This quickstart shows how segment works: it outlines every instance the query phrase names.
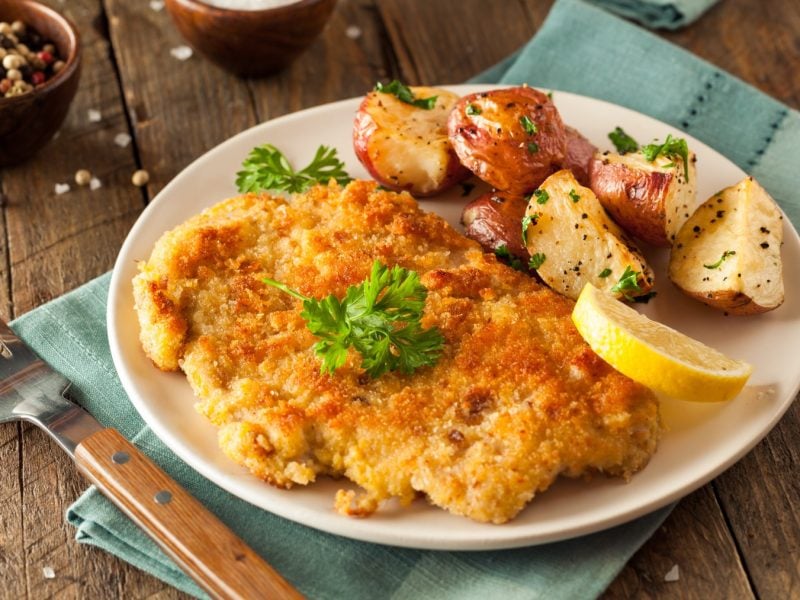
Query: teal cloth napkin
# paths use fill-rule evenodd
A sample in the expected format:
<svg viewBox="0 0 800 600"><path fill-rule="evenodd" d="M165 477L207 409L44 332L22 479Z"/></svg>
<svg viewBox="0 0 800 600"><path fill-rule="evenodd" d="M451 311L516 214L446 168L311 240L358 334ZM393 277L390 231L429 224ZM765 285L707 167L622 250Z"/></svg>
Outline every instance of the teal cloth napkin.
<svg viewBox="0 0 800 600"><path fill-rule="evenodd" d="M310 598L485 598L582 598L598 596L670 511L666 508L622 526L579 539L530 548L490 552L440 552L399 549L344 539L292 523L242 502L209 483L176 458L143 423L122 390L109 355L105 330L105 310L108 282L106 275L18 319L12 327L45 359L74 382L74 398L104 423L118 428L216 514ZM559 0L536 36L516 56L479 77L478 81L527 82L538 87L567 90L609 100L654 116L707 142L757 177L798 224L800 203L793 193L800 150L800 115L718 69L630 24L579 0ZM188 593L202 594L151 542L92 487L68 510L68 520L78 528L77 539L107 550Z"/></svg>
<svg viewBox="0 0 800 600"><path fill-rule="evenodd" d="M635 20L648 27L659 29L678 29L693 22L715 4L719 0L590 0L595 4L628 18Z"/></svg>

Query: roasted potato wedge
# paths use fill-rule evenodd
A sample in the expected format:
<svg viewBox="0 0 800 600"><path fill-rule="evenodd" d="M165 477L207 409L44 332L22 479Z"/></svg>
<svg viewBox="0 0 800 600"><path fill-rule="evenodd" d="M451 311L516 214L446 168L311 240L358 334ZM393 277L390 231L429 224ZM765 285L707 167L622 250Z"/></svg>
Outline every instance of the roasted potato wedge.
<svg viewBox="0 0 800 600"><path fill-rule="evenodd" d="M566 135L563 123L555 106L544 93L526 86L522 86L468 95L459 100L449 117L448 126L451 142L461 162L479 177L497 189L515 194L524 194L534 189L564 161L566 154Z"/></svg>
<svg viewBox="0 0 800 600"><path fill-rule="evenodd" d="M410 87L415 98L429 98L436 95L436 100L432 108L426 109L402 101L392 94L372 91L367 94L356 113L353 136L355 154L375 180L387 188L397 191L408 191L417 196L431 196L443 191L469 176L470 172L462 166L449 140L447 130L447 118L458 99L457 95L443 89L427 87Z"/></svg>
<svg viewBox="0 0 800 600"><path fill-rule="evenodd" d="M693 153L689 154L688 179L684 174L684 165L682 158L659 156L652 162L648 161L640 151L622 155L611 153L596 154L590 166L590 186L603 206L620 226L636 238L655 246L670 247L679 229L697 208L695 157Z"/></svg>
<svg viewBox="0 0 800 600"><path fill-rule="evenodd" d="M531 197L526 212L527 224L523 221L523 231L532 265L543 280L553 289L573 299L577 298L586 283L590 282L598 288L609 291L618 297L628 299L647 294L655 283L653 273L639 250L606 213L591 189L581 186L569 170L561 170L547 178Z"/></svg>
<svg viewBox="0 0 800 600"><path fill-rule="evenodd" d="M521 234L521 223L527 207L528 201L524 196L510 194L503 192L490 192L475 199L464 208L462 215L462 222L467 236L479 242L486 250L494 252L502 246L506 247L510 256L521 259L526 265L529 259L528 251L523 242Z"/></svg>
<svg viewBox="0 0 800 600"><path fill-rule="evenodd" d="M575 129L569 126L565 126L566 138L566 152L564 160L560 166L571 171L579 183L584 186L590 186L590 170L593 159L598 150L596 146Z"/></svg>
<svg viewBox="0 0 800 600"><path fill-rule="evenodd" d="M684 223L677 235L670 258L669 277L682 291L708 305L736 315L747 315L769 311L781 305L784 299L781 254L783 227L781 212L771 197L751 176L736 184L712 196Z"/></svg>

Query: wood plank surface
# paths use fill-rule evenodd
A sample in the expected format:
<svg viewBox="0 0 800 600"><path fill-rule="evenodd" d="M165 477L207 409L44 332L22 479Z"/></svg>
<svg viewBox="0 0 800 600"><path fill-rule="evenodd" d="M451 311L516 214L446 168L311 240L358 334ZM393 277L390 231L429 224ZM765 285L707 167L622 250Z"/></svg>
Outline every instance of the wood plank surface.
<svg viewBox="0 0 800 600"><path fill-rule="evenodd" d="M84 37L85 62L81 88L59 137L26 165L0 171L0 193L6 204L0 219L0 314L12 318L110 269L123 237L147 201L192 160L230 136L258 122L307 107L364 93L378 79L399 77L410 83L460 82L498 61L528 40L546 16L553 0L341 0L328 27L307 53L282 74L261 80L239 80L196 55L183 63L172 57L169 49L184 44L165 13L140 0L50 0L76 22ZM800 522L797 516L800 409L796 403L776 428L754 451L716 480L683 500L658 532L638 552L605 594L611 598L800 597ZM74 542L74 530L62 520L66 508L87 485L66 457L38 430L16 424L0 425L0 571L5 576L0 598L39 597L87 598L136 597L181 598L185 595L103 552ZM792 106L800 107L800 79L797 74L800 39L800 4L792 0L723 0L692 26L662 35ZM70 181L77 168L89 168L104 182L100 190L75 189L61 197L52 192L56 181ZM144 191L130 185L131 172L140 166L148 170L152 179ZM113 144L115 134L128 131L134 142L125 148ZM677 564L680 578L672 583L663 578ZM88 121L89 108L101 110L101 122ZM53 567L56 578L46 579L41 569Z"/></svg>

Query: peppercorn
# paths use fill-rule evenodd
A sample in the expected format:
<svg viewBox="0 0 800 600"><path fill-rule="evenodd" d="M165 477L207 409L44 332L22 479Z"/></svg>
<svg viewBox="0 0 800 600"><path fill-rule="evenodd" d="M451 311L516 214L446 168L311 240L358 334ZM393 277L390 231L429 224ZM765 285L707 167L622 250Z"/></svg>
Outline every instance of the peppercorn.
<svg viewBox="0 0 800 600"><path fill-rule="evenodd" d="M145 185L149 182L149 173L145 170L138 170L133 173L131 180L134 186L141 187Z"/></svg>
<svg viewBox="0 0 800 600"><path fill-rule="evenodd" d="M0 97L17 96L31 91L44 83L65 67L65 63L59 58L55 45L49 40L44 39L37 31L22 21L17 20L12 23L0 22Z"/></svg>
<svg viewBox="0 0 800 600"><path fill-rule="evenodd" d="M13 69L18 69L24 64L25 60L21 56L13 54L8 54L3 58L2 63L3 67L8 70Z"/></svg>
<svg viewBox="0 0 800 600"><path fill-rule="evenodd" d="M92 178L91 172L86 169L79 169L75 174L75 181L78 185L83 186L89 185Z"/></svg>

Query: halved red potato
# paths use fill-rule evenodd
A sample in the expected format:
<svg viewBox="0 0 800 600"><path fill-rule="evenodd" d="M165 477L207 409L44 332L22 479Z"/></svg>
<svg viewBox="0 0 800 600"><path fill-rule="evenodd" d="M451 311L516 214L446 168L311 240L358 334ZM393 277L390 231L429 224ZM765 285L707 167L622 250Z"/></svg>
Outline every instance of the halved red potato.
<svg viewBox="0 0 800 600"><path fill-rule="evenodd" d="M696 188L695 155L690 151L686 177L682 157L657 156L651 163L640 151L622 155L611 153L596 154L590 167L590 186L604 207L618 224L630 234L654 246L670 247L681 227L698 207Z"/></svg>
<svg viewBox="0 0 800 600"><path fill-rule="evenodd" d="M556 107L544 93L526 86L521 86L468 95L460 99L451 113L448 122L450 140L461 162L479 177L497 189L515 194L523 194L533 190L564 162L566 155L566 132Z"/></svg>
<svg viewBox="0 0 800 600"><path fill-rule="evenodd" d="M581 185L588 186L590 182L590 167L595 154L599 149L578 131L570 126L565 125L566 139L566 153L565 158L561 165L562 167L570 170Z"/></svg>
<svg viewBox="0 0 800 600"><path fill-rule="evenodd" d="M504 192L489 192L475 199L463 209L461 221L465 228L465 233L468 237L477 241L488 251L493 252L505 245L509 255L528 263L530 257L522 239L521 230L521 225L528 203L527 198L521 195L515 195Z"/></svg>
<svg viewBox="0 0 800 600"><path fill-rule="evenodd" d="M392 94L375 91L368 92L357 111L354 124L353 138L355 154L375 180L385 187L397 191L408 191L417 196L431 196L443 191L469 176L469 171L462 166L448 139L447 118L458 99L457 95L443 89L427 87L410 87L415 98L422 99L437 96L433 108L425 109L402 101Z"/></svg>

